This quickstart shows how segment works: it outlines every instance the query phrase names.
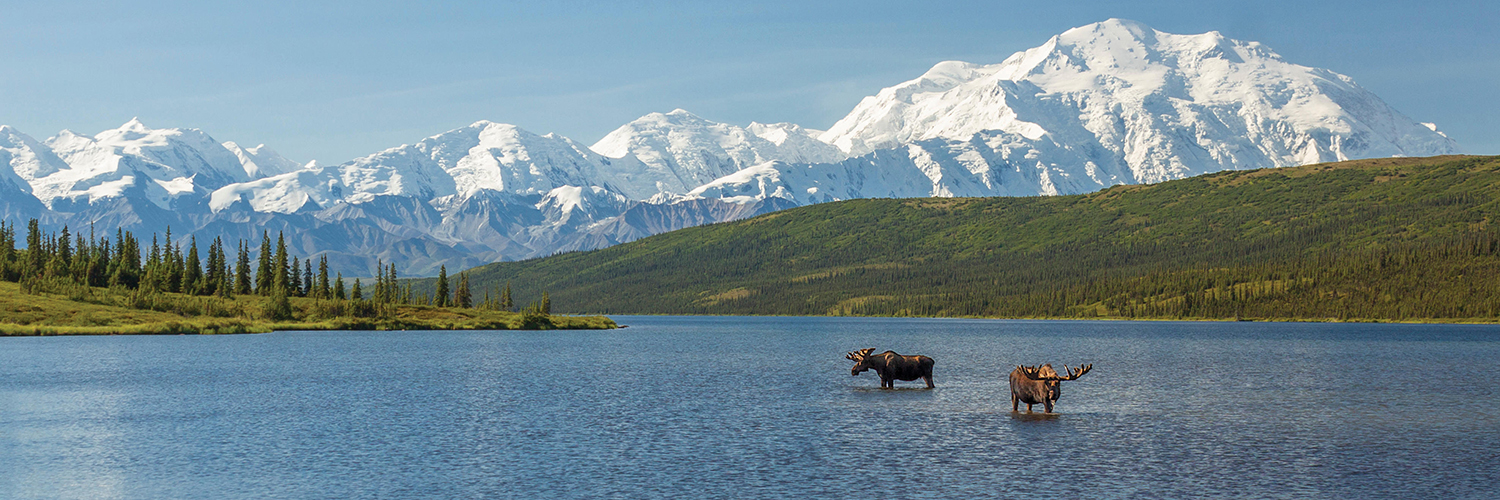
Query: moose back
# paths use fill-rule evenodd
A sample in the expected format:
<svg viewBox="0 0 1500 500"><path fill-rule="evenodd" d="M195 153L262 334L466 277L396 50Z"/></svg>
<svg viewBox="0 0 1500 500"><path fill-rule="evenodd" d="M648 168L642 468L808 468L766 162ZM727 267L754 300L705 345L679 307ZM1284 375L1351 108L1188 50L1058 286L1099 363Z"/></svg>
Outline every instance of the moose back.
<svg viewBox="0 0 1500 500"><path fill-rule="evenodd" d="M851 375L856 376L867 370L874 370L881 377L881 388L894 388L894 380L912 381L919 379L925 380L927 388L934 388L932 372L935 363L932 358L920 355L905 356L889 351L879 354L873 354L874 347L847 353L846 358L856 362L851 371Z"/></svg>

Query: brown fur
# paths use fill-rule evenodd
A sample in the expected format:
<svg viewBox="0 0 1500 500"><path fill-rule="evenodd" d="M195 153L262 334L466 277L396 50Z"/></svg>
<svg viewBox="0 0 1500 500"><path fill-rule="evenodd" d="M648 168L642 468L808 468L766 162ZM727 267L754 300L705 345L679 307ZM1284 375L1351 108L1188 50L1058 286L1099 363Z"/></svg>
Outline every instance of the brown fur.
<svg viewBox="0 0 1500 500"><path fill-rule="evenodd" d="M874 370L881 377L881 388L894 388L894 380L912 381L919 379L925 380L927 388L934 388L932 370L935 363L932 358L920 355L905 356L889 351L879 354L871 354L875 348L868 348L855 352L851 352L845 357L856 362L850 374L856 376L866 370Z"/></svg>
<svg viewBox="0 0 1500 500"><path fill-rule="evenodd" d="M1054 405L1061 395L1061 381L1076 379L1091 370L1092 365L1082 366L1076 372L1068 368L1069 376L1062 377L1047 363L1038 368L1018 366L1010 373L1009 378L1013 407L1013 412L1019 411L1019 403L1027 403L1027 412L1032 412L1032 405L1043 403L1046 413L1052 413Z"/></svg>

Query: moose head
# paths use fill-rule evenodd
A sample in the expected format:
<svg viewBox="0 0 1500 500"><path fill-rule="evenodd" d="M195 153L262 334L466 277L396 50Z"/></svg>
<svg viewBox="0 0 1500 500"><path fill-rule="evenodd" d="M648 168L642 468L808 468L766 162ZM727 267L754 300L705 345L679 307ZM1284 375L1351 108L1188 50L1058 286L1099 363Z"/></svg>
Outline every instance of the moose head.
<svg viewBox="0 0 1500 500"><path fill-rule="evenodd" d="M872 368L868 361L869 355L876 349L872 348L860 349L862 350L847 352L846 359L852 360L856 363L851 370L851 375L856 376Z"/></svg>

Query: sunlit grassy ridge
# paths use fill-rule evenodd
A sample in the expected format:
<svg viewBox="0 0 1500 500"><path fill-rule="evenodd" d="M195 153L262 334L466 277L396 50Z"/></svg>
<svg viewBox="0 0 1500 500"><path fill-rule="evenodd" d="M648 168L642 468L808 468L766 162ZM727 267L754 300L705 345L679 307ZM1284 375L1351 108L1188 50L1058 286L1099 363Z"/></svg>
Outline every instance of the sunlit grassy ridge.
<svg viewBox="0 0 1500 500"><path fill-rule="evenodd" d="M1120 186L1087 195L1020 198L856 200L797 208L747 220L681 230L606 249L479 267L469 273L478 290L516 282L518 302L548 289L557 310L605 313L882 315L1017 317L1492 321L1500 315L1500 200L1500 157L1447 157L1360 160L1280 169L1225 172L1153 185Z"/></svg>
<svg viewBox="0 0 1500 500"><path fill-rule="evenodd" d="M349 301L290 298L294 316L287 320L271 320L265 312L270 298L255 296L237 296L230 299L67 285L58 285L28 292L19 284L0 281L0 334L11 335L234 333L265 332L275 330L337 330L342 329L381 330L414 329L592 329L616 327L615 323L607 318L528 314L480 309L446 308L412 305L387 305L385 311L360 310L361 305Z"/></svg>

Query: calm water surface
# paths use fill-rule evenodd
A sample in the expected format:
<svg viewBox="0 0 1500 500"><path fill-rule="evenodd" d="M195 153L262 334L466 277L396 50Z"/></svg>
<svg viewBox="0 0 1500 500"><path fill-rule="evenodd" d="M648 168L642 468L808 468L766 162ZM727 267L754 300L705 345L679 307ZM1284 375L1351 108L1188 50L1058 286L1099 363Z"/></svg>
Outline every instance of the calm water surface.
<svg viewBox="0 0 1500 500"><path fill-rule="evenodd" d="M602 497L949 498L1039 495L1058 497L1493 498L1500 496L1500 328L1486 326L1020 321L702 317L617 317L628 329L604 332L306 332L221 336L0 338L0 498L317 498ZM1004 373L1013 364L1093 362L1093 372L1067 384L1055 416L1011 414ZM864 346L935 357L936 390L917 389L921 382L898 382L898 390L880 390L873 372L851 378L844 353Z"/></svg>

